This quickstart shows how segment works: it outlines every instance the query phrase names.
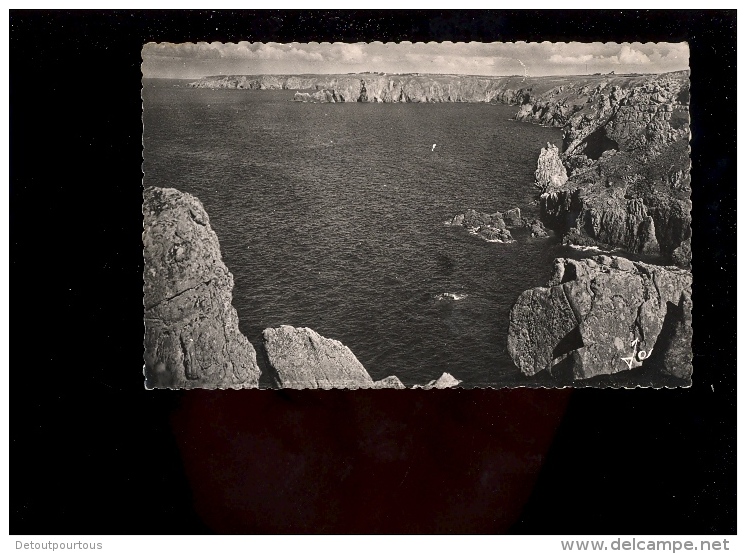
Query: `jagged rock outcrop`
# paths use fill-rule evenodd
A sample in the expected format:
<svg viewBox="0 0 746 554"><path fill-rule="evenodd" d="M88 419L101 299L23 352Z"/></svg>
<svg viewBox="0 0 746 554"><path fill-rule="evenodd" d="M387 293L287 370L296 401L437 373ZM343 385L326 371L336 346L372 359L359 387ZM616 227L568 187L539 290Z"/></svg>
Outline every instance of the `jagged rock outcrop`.
<svg viewBox="0 0 746 554"><path fill-rule="evenodd" d="M489 214L470 209L463 214L460 214L451 219L450 225L461 226L482 238L489 241L512 242L513 239L500 212Z"/></svg>
<svg viewBox="0 0 746 554"><path fill-rule="evenodd" d="M239 330L236 312L232 305L233 276L222 262L218 238L210 226L208 216L200 202L193 196L173 189L148 187L144 191L143 213L144 217L144 313L145 327L144 352L146 387L151 388L257 388L260 372L253 347Z"/></svg>
<svg viewBox="0 0 746 554"><path fill-rule="evenodd" d="M565 168L560 158L559 150L557 146L547 143L547 147L541 149L537 163L537 168L535 172L535 184L543 193L549 189L559 188L567 182L568 178Z"/></svg>
<svg viewBox="0 0 746 554"><path fill-rule="evenodd" d="M453 217L449 224L455 226L461 226L473 233L486 240L498 240L502 242L514 242L513 237L508 229L517 229L526 228L530 233L531 237L538 238L546 238L548 234L542 222L537 219L531 221L521 217L521 212L519 208L513 208L504 213L498 212L490 214L476 211L472 209Z"/></svg>
<svg viewBox="0 0 746 554"><path fill-rule="evenodd" d="M316 389L401 388L405 388L399 379L393 376L375 382L352 352L339 341L323 337L311 329L284 325L277 328L268 328L263 331L264 346L276 385L281 388L305 389L309 388Z"/></svg>
<svg viewBox="0 0 746 554"><path fill-rule="evenodd" d="M687 380L691 375L691 272L675 267L665 267L636 262L619 257L599 256L579 261L568 259L555 259L553 274L547 287L539 287L522 292L511 311L508 338L508 352L523 374L530 376L542 371L569 370L575 380L625 371L653 361L653 350L660 371Z"/></svg>
<svg viewBox="0 0 746 554"><path fill-rule="evenodd" d="M611 77L593 85L570 87L543 97L541 114L558 110L569 115L549 119L564 122L563 154L542 149L536 172L536 181L543 193L539 200L542 218L546 224L562 234L566 243L607 248L620 247L630 252L660 255L667 261L688 268L691 258L691 222L688 96L688 71L655 76ZM571 175L566 179L561 175L568 169Z"/></svg>
<svg viewBox="0 0 746 554"><path fill-rule="evenodd" d="M422 389L426 390L435 389L444 389L457 387L462 381L458 380L449 373L445 372L436 380L432 380L425 385L416 385L411 388L416 389Z"/></svg>

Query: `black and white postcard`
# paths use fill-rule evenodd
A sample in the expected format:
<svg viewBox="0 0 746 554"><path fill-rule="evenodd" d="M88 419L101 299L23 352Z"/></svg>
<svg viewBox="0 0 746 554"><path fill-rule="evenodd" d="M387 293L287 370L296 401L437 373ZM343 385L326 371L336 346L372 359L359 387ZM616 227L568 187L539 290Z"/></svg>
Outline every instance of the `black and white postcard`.
<svg viewBox="0 0 746 554"><path fill-rule="evenodd" d="M144 151L144 375L147 388L337 388L688 387L692 379L689 52L688 43L216 43L149 43L142 48Z"/></svg>

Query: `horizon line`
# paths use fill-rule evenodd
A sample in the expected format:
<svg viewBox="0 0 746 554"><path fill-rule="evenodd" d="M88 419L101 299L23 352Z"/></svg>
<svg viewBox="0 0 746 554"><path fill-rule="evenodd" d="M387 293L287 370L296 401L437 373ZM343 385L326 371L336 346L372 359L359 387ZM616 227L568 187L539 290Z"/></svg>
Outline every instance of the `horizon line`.
<svg viewBox="0 0 746 554"><path fill-rule="evenodd" d="M660 72L604 73L564 74L554 74L532 75L525 76L520 74L507 74L503 75L487 74L432 73L414 72L405 72L401 73L368 71L343 73L337 72L328 73L324 72L302 73L235 73L215 74L205 75L197 77L171 77L143 76L143 80L149 78L154 79L187 80L202 79L216 77L221 77L238 76L242 77L253 76L267 76L274 77L297 76L338 75L342 76L351 75L377 75L382 76L386 75L397 76L411 75L418 76L447 76L493 78L514 77L519 77L529 79L533 78L552 77L576 77L642 75L662 75L670 73L689 72L690 68Z"/></svg>

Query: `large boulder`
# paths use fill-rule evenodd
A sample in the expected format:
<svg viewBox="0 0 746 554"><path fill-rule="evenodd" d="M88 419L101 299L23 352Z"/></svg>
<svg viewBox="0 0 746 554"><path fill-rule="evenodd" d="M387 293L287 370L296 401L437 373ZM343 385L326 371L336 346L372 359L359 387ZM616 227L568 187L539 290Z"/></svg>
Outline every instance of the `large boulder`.
<svg viewBox="0 0 746 554"><path fill-rule="evenodd" d="M265 329L263 333L264 345L275 383L279 388L308 389L405 388L397 377L389 377L375 382L352 352L339 341L326 338L309 328L300 328L284 325L279 327Z"/></svg>
<svg viewBox="0 0 746 554"><path fill-rule="evenodd" d="M620 257L598 256L583 260L557 259L548 287L538 287L522 293L511 310L508 337L508 352L521 372L529 376L559 367L570 368L574 380L615 373L642 366L652 351L656 351L656 365L661 372L685 379L691 376L691 272L674 267L666 267L634 262Z"/></svg>
<svg viewBox="0 0 746 554"><path fill-rule="evenodd" d="M257 388L260 373L254 348L239 330L237 314L232 305L233 277L222 261L218 239L210 225L208 216L200 202L195 197L174 189L149 187L144 190L143 214L144 218L143 246L144 266L144 312L145 327L144 352L146 387L151 388Z"/></svg>

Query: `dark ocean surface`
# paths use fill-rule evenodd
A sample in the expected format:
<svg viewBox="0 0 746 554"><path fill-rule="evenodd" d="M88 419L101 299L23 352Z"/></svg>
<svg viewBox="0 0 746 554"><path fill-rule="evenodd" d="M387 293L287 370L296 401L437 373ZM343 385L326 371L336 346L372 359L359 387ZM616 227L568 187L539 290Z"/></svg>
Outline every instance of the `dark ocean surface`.
<svg viewBox="0 0 746 554"><path fill-rule="evenodd" d="M467 387L526 384L506 351L509 310L522 290L546 284L554 257L587 255L559 244L557 238L533 239L524 231L513 230L514 244L491 243L443 223L470 208L488 212L520 207L525 218L538 216L532 179L539 150L548 141L561 142L561 130L511 121L517 107L480 104L312 104L291 102L294 91L192 90L179 81L149 80L144 81L144 186L172 187L193 194L202 201L220 241L224 261L235 277L234 301L242 332L259 348L263 328L284 324L309 327L348 346L375 379L395 374L407 385L424 383L449 371ZM440 296L450 292L460 300Z"/></svg>

